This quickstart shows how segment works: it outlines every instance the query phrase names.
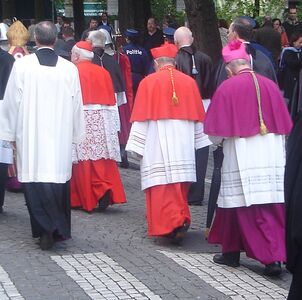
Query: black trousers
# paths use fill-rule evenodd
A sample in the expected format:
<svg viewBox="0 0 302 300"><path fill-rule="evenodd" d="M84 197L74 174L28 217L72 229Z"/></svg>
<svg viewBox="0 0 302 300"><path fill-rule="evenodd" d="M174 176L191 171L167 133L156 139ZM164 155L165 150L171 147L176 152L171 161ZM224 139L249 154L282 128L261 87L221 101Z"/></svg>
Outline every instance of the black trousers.
<svg viewBox="0 0 302 300"><path fill-rule="evenodd" d="M0 163L0 206L1 208L4 204L5 188L6 181L7 179L8 169L8 164L2 163Z"/></svg>
<svg viewBox="0 0 302 300"><path fill-rule="evenodd" d="M299 273L295 274L294 272L293 276L292 281L290 288L289 294L287 299L290 300L302 300L302 273Z"/></svg>
<svg viewBox="0 0 302 300"><path fill-rule="evenodd" d="M197 181L191 184L188 195L188 203L191 204L201 204L204 198L205 184L205 179L208 161L209 153L209 146L203 148L195 150L196 168L196 177Z"/></svg>
<svg viewBox="0 0 302 300"><path fill-rule="evenodd" d="M55 235L62 238L70 238L71 234L71 216L70 201L69 182L65 183L38 183L34 182L32 183L24 183L22 184L27 207L29 212L33 237L39 237L45 233Z"/></svg>
<svg viewBox="0 0 302 300"><path fill-rule="evenodd" d="M213 218L214 213L216 208L221 182L221 169L223 161L224 156L223 153L223 148L221 147L217 147L217 148L213 153L214 162L214 166L211 183L209 198L208 204L208 208L206 226L208 228L210 228Z"/></svg>

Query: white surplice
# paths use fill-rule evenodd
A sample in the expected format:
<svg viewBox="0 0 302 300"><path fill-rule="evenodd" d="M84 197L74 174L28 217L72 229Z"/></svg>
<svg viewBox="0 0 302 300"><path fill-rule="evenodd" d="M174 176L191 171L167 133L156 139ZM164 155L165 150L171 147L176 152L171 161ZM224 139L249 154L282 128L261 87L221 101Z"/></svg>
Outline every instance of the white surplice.
<svg viewBox="0 0 302 300"><path fill-rule="evenodd" d="M165 120L151 121L135 122L132 125L128 142L126 148L127 151L134 152L141 156L141 179L142 191L152 186L166 184L182 182L196 182L195 157L195 150L210 145L209 137L203 133L203 124L199 122L188 121L184 120Z"/></svg>
<svg viewBox="0 0 302 300"><path fill-rule="evenodd" d="M263 204L284 203L284 187L285 147L285 136L271 133L264 135L258 135L246 138L227 138L223 140L223 148L224 158L221 173L221 186L217 204L222 208L248 207L252 205ZM214 143L219 143L223 139L217 137L211 138Z"/></svg>
<svg viewBox="0 0 302 300"><path fill-rule="evenodd" d="M41 182L64 183L71 178L72 158L72 143L78 143L85 137L85 131L84 116L79 76L77 69L71 62L59 57L56 67L40 65L36 54L31 54L15 61L5 92L0 120L0 139L8 141L16 141L17 151L17 158L18 180L22 182Z"/></svg>

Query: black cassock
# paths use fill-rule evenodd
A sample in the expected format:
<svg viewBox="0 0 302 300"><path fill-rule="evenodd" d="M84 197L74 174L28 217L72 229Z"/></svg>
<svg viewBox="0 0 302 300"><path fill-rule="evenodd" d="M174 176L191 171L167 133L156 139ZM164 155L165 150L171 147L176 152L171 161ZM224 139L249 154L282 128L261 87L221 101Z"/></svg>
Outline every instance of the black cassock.
<svg viewBox="0 0 302 300"><path fill-rule="evenodd" d="M125 84L123 76L119 65L116 59L108 54L103 52L105 51L104 50L100 48L96 47L97 48L93 48L94 56L92 60L93 63L103 67L109 72L114 88L114 92L116 93L125 92Z"/></svg>
<svg viewBox="0 0 302 300"><path fill-rule="evenodd" d="M63 184L57 183L35 183L23 183L24 194L30 217L32 236L35 238L41 237L45 233L51 234L52 232L54 238L63 239L71 238L71 215L69 186L69 182Z"/></svg>
<svg viewBox="0 0 302 300"><path fill-rule="evenodd" d="M287 149L287 158L285 172L285 192L286 214L286 239L287 261L287 268L293 275L293 279L288 299L294 300L302 299L302 114L300 111L295 126L288 140Z"/></svg>
<svg viewBox="0 0 302 300"><path fill-rule="evenodd" d="M30 182L22 184L24 192L27 207L29 212L32 232L33 237L37 238L42 236L42 234L53 234L54 239L66 239L71 237L71 218L69 182L63 183ZM43 48L34 53L36 54L40 64L49 67L55 67L58 61L58 57L53 50L47 48Z"/></svg>
<svg viewBox="0 0 302 300"><path fill-rule="evenodd" d="M198 86L202 99L211 99L213 92L213 66L211 58L207 55L199 51L196 51L195 47L191 46L186 46L179 49L176 58L176 68L182 72L192 77L196 82ZM205 147L195 151L196 163L196 173L197 181L191 184L188 195L188 200L189 204L201 205L204 198L205 183L205 179L208 160L209 152L209 147Z"/></svg>
<svg viewBox="0 0 302 300"><path fill-rule="evenodd" d="M14 62L14 60L13 56L9 54L5 51L0 48L0 101L2 101L9 76ZM4 163L1 163L1 157L0 160L0 209L1 209L4 203L5 187L5 185L7 177L8 164Z"/></svg>

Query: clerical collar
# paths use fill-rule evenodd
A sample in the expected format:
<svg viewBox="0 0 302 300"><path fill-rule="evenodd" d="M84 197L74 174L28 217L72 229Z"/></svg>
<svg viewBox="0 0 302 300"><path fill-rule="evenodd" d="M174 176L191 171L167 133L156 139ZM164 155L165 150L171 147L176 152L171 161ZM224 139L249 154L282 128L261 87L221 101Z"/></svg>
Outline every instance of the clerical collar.
<svg viewBox="0 0 302 300"><path fill-rule="evenodd" d="M40 47L35 53L37 57L40 64L41 65L45 66L54 67L57 65L58 60L58 56L51 47Z"/></svg>

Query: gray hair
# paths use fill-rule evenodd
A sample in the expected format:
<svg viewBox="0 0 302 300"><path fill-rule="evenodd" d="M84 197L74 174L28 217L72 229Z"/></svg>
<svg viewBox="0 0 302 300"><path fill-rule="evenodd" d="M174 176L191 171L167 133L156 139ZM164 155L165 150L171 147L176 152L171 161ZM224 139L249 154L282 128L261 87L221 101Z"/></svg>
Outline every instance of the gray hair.
<svg viewBox="0 0 302 300"><path fill-rule="evenodd" d="M155 59L159 66L170 65L175 65L175 59L170 57L160 57Z"/></svg>
<svg viewBox="0 0 302 300"><path fill-rule="evenodd" d="M57 29L56 27L52 22L48 21L44 21L37 24L36 25L34 31L35 39L38 44L45 46L51 46L55 44L57 36Z"/></svg>
<svg viewBox="0 0 302 300"><path fill-rule="evenodd" d="M242 67L242 66L246 65L250 66L250 62L244 59L235 59L237 60L233 60L227 64L228 69L229 68L236 73L238 68Z"/></svg>
<svg viewBox="0 0 302 300"><path fill-rule="evenodd" d="M87 39L90 40L93 47L99 47L103 49L105 48L105 44L106 38L103 32L95 30L94 31L90 31Z"/></svg>

